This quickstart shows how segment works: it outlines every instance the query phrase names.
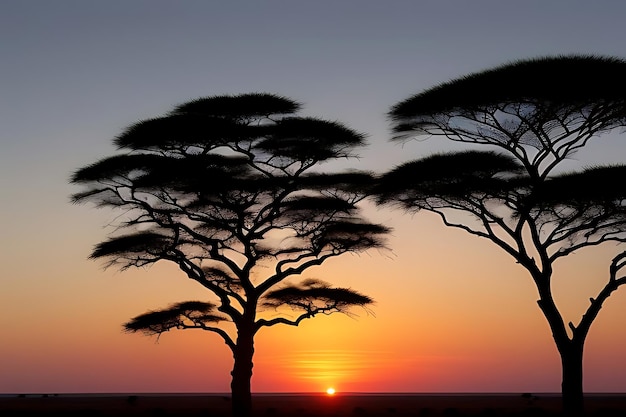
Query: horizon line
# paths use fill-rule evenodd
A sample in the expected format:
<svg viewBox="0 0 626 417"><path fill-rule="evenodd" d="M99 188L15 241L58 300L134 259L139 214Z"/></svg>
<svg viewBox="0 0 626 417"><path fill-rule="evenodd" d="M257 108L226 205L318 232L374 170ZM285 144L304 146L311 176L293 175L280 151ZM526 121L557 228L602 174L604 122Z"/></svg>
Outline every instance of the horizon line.
<svg viewBox="0 0 626 417"><path fill-rule="evenodd" d="M223 396L230 397L232 392L207 392L194 391L190 392L24 392L0 393L0 397L50 397L71 396L90 397L143 396ZM536 396L540 395L547 396L561 396L561 392L524 391L512 392L486 392L480 391L470 392L426 392L404 391L338 391L332 396L452 396L517 396L530 394ZM263 391L261 392L252 392L252 396L329 396L325 391L307 391L297 392ZM592 391L583 393L584 395L603 396L626 396L626 392L608 391Z"/></svg>

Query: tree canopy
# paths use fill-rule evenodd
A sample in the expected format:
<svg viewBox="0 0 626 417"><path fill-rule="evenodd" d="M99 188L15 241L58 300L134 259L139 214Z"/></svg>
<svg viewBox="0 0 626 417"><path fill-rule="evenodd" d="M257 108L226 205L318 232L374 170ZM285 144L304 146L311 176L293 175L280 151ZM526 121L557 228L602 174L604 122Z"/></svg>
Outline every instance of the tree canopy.
<svg viewBox="0 0 626 417"><path fill-rule="evenodd" d="M409 98L393 106L389 114L397 140L403 140L412 135L444 136L451 140L469 143L493 145L512 153L524 166L532 177L549 175L553 168L586 144L589 139L624 125L626 118L626 87L622 75L626 60L610 57L571 55L516 61L441 84Z"/></svg>

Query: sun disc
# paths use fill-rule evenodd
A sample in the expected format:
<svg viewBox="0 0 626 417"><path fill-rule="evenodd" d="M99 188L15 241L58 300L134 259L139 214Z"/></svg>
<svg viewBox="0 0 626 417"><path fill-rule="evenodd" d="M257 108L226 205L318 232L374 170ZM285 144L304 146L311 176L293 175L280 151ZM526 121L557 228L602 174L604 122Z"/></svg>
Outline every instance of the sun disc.
<svg viewBox="0 0 626 417"><path fill-rule="evenodd" d="M333 395L337 392L336 391L334 388L330 387L328 389L327 387L326 393L329 395Z"/></svg>

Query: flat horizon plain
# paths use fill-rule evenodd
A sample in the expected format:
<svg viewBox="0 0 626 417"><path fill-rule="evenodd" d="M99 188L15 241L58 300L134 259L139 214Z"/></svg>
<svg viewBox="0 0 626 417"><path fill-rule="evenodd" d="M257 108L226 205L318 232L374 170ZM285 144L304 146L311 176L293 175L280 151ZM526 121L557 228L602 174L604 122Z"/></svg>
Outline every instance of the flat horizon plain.
<svg viewBox="0 0 626 417"><path fill-rule="evenodd" d="M253 398L253 416L296 416L300 417L315 416L325 417L360 416L512 416L560 416L561 404L560 394L554 393L339 393L332 395L321 393L254 393ZM208 416L225 417L231 415L231 399L228 393L177 393L165 394L149 393L127 394L32 394L1 394L0 399L0 415L5 416L46 416L50 415L116 417L131 416ZM585 398L586 414L592 416L609 416L626 415L626 393L588 393Z"/></svg>

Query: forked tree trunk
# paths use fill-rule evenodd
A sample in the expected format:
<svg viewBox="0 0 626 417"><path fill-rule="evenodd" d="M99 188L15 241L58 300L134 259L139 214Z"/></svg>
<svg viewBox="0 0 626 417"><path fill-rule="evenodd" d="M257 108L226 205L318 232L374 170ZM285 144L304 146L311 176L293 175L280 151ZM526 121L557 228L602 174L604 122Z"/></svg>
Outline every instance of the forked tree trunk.
<svg viewBox="0 0 626 417"><path fill-rule="evenodd" d="M238 329L238 335L235 350L233 351L234 365L231 373L232 377L231 383L232 405L233 417L249 417L251 414L252 403L251 394L251 381L253 365L254 343L254 336L252 326L243 326Z"/></svg>
<svg viewBox="0 0 626 417"><path fill-rule="evenodd" d="M568 417L576 417L584 415L583 373L583 345L580 343L571 342L568 347L560 351L562 367L562 403L564 415Z"/></svg>
<svg viewBox="0 0 626 417"><path fill-rule="evenodd" d="M585 334L580 334L576 337L569 338L565 329L563 320L554 302L549 288L549 279L539 279L542 277L534 279L538 282L548 283L547 285L537 285L542 298L538 302L538 303L551 328L553 337L558 351L561 358L562 370L562 406L563 414L568 417L576 417L584 415L583 381L583 353Z"/></svg>

